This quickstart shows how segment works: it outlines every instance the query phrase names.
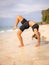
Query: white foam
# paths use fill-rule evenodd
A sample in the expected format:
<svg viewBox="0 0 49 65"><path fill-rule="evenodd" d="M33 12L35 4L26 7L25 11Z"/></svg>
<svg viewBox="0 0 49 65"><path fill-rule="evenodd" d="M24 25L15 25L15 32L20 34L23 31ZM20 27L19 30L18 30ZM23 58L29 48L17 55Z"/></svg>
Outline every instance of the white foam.
<svg viewBox="0 0 49 65"><path fill-rule="evenodd" d="M18 29L15 30L11 29L9 30L4 30L0 31L0 33L8 32L12 32L16 31L17 33Z"/></svg>
<svg viewBox="0 0 49 65"><path fill-rule="evenodd" d="M6 30L6 32L14 31L11 29L10 30Z"/></svg>
<svg viewBox="0 0 49 65"><path fill-rule="evenodd" d="M6 32L3 30L1 31L0 32L1 33Z"/></svg>

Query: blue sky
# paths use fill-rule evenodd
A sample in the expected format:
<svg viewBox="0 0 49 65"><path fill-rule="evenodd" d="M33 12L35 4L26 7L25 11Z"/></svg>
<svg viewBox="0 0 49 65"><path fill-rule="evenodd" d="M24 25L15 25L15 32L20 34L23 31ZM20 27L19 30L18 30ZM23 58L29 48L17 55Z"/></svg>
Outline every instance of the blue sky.
<svg viewBox="0 0 49 65"><path fill-rule="evenodd" d="M41 14L41 10L45 10L45 9L49 8L49 0L0 0L0 26L10 26L14 25L15 21L17 15L21 15L27 19L30 20L30 19L36 21L41 21L41 16L42 18Z"/></svg>

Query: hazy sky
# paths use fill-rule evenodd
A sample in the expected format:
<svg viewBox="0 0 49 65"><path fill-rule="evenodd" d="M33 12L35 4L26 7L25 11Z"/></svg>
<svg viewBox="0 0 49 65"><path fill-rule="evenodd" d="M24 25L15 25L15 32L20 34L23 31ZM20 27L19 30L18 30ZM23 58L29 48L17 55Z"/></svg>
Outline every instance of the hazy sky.
<svg viewBox="0 0 49 65"><path fill-rule="evenodd" d="M19 13L23 14L27 14L34 11L38 11L43 9L47 9L49 6L49 0L0 0L0 17L11 17L21 14Z"/></svg>
<svg viewBox="0 0 49 65"><path fill-rule="evenodd" d="M33 11L34 12L40 11L39 12L42 10L46 10L45 9L49 8L49 0L0 0L0 23L2 20L2 19L7 18L13 18L17 16L18 15L23 15L24 16L32 14L31 16L33 15ZM5 21L6 21L8 20L3 20ZM31 17L31 18L32 18L33 17ZM0 24L1 26L1 23Z"/></svg>

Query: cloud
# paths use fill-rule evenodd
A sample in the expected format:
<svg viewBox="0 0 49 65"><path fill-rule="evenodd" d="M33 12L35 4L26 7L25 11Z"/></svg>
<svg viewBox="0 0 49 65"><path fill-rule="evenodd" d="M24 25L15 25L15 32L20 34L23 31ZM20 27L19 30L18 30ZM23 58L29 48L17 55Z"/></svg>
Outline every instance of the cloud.
<svg viewBox="0 0 49 65"><path fill-rule="evenodd" d="M49 8L49 5L42 4L30 5L22 4L18 4L18 7L19 11L31 12L36 11L37 11Z"/></svg>
<svg viewBox="0 0 49 65"><path fill-rule="evenodd" d="M15 1L17 0L12 1L14 0L3 0L1 1L0 2L0 17L13 17L20 14L20 15L23 14L28 14L35 11L45 10L45 9L49 8L49 4L40 4L42 3L36 4L38 3L34 4L29 4L27 3L28 4L24 3L21 2L21 3L17 1L19 0Z"/></svg>

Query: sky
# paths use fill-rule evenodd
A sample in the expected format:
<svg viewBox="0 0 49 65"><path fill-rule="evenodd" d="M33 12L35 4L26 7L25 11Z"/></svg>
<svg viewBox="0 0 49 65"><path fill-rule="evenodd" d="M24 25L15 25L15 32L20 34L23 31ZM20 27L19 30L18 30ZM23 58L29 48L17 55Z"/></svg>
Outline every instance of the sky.
<svg viewBox="0 0 49 65"><path fill-rule="evenodd" d="M24 17L28 20L31 20L38 21L38 22L42 20L41 17L42 19L41 11L46 9L49 8L49 0L0 0L0 26L10 26L14 25L16 18L17 15L20 15Z"/></svg>

